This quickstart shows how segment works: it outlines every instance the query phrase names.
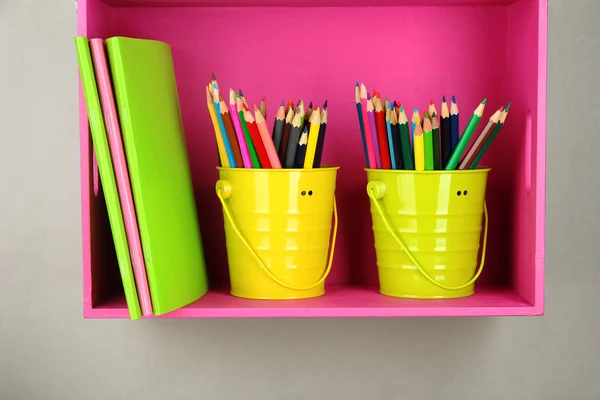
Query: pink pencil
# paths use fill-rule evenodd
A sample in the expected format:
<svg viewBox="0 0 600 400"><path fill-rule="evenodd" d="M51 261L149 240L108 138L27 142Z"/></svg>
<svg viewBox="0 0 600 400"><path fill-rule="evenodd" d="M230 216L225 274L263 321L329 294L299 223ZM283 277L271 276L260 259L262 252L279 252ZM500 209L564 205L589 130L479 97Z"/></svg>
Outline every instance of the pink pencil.
<svg viewBox="0 0 600 400"><path fill-rule="evenodd" d="M375 168L377 164L373 144L373 135L370 126L368 122L369 121L367 111L367 97L368 93L366 88L364 84L361 84L360 92L361 108L364 124L366 139L368 158L370 168Z"/></svg>
<svg viewBox="0 0 600 400"><path fill-rule="evenodd" d="M120 201L124 219L129 248L131 254L135 279L143 317L153 315L153 310L146 272L145 264L130 183L127 164L123 147L119 121L117 115L111 81L108 69L104 47L103 39L91 39L91 48L94 62L95 72L97 77L109 144L117 182Z"/></svg>
<svg viewBox="0 0 600 400"><path fill-rule="evenodd" d="M232 88L230 90L229 96L230 104L229 102L230 113L231 119L232 119L239 145L243 163L245 168L252 168L252 164L249 152L241 126L238 113L236 101L236 95Z"/></svg>
<svg viewBox="0 0 600 400"><path fill-rule="evenodd" d="M261 111L254 104L254 111L255 115L256 123L258 127L260 135L272 168L282 168L277 151L268 128L264 117Z"/></svg>
<svg viewBox="0 0 600 400"><path fill-rule="evenodd" d="M367 112L369 120L369 124L372 135L375 156L377 168L380 169L382 168L381 154L380 150L375 117L375 112L373 102L369 93L367 93Z"/></svg>

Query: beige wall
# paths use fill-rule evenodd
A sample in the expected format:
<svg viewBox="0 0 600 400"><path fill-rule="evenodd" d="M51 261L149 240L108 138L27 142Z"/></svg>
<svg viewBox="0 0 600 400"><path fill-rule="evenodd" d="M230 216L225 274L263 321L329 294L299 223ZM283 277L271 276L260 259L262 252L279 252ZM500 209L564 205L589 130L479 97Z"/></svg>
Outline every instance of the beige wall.
<svg viewBox="0 0 600 400"><path fill-rule="evenodd" d="M600 133L597 125L600 84L597 73L600 62L600 0L550 0L547 279L547 313L541 318L346 320L164 320L160 321L82 320L82 310L77 102L77 70L73 39L77 29L73 0L0 0L0 355L0 399L146 399L226 399L340 399L575 400L600 398L600 267L597 256L600 246L600 218L597 204L600 193Z"/></svg>

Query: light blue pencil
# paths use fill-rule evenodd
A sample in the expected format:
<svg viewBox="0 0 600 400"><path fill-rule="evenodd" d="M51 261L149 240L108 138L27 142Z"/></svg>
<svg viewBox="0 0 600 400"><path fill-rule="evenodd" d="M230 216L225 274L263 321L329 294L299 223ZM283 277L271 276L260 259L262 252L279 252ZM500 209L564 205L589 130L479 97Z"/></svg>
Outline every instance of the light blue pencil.
<svg viewBox="0 0 600 400"><path fill-rule="evenodd" d="M237 168L232 148L227 135L221 113L220 112L220 108L219 95L218 88L213 84L215 91L214 103L215 111L219 124L222 135L223 140L229 162L231 168Z"/></svg>

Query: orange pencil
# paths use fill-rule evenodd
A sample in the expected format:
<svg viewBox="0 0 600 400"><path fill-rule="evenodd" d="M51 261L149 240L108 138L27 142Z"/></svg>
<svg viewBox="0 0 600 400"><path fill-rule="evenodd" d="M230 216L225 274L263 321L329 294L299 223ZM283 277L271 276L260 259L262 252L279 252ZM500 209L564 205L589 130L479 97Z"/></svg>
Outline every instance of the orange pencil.
<svg viewBox="0 0 600 400"><path fill-rule="evenodd" d="M280 161L268 128L265 119L260 110L255 104L254 107L254 112L256 120L256 124L258 128L262 141L264 147L268 158L272 168L282 168Z"/></svg>

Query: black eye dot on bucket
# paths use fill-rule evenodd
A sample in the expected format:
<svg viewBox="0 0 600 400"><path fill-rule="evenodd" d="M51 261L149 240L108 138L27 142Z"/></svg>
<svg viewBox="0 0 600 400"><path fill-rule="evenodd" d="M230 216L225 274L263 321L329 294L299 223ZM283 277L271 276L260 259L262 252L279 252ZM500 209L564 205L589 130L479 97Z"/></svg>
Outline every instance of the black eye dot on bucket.
<svg viewBox="0 0 600 400"><path fill-rule="evenodd" d="M458 191L457 194L457 196L460 196L461 195L461 191Z"/></svg>
<svg viewBox="0 0 600 400"><path fill-rule="evenodd" d="M464 196L465 194L465 197L468 193L466 189L463 193Z"/></svg>
<svg viewBox="0 0 600 400"><path fill-rule="evenodd" d="M303 196L307 195L306 194L306 191L302 191L301 194Z"/></svg>
<svg viewBox="0 0 600 400"><path fill-rule="evenodd" d="M311 189L308 193L309 196L312 196L313 192Z"/></svg>

